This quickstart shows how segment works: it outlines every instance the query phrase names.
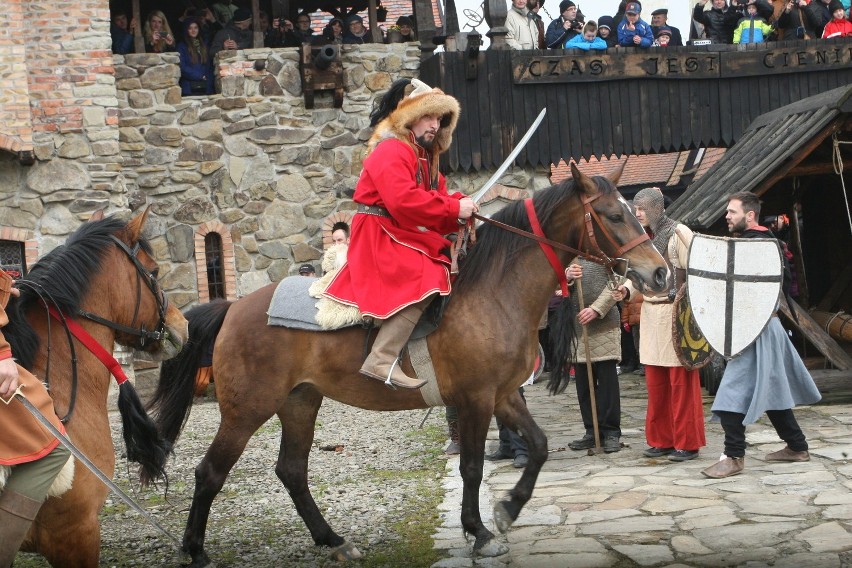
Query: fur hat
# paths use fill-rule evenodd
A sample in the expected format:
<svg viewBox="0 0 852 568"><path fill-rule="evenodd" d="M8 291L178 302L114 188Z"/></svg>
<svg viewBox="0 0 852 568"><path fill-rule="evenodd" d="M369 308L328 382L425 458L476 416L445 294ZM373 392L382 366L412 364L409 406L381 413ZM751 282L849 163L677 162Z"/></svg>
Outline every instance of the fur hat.
<svg viewBox="0 0 852 568"><path fill-rule="evenodd" d="M376 126L375 131L368 144L370 152L381 140L394 137L409 143L410 127L421 118L426 115L436 115L442 117L439 130L435 138L433 146L433 154L435 158L448 149L459 118L460 108L458 101L453 97L436 88L432 88L418 79L412 79L410 85L406 87L406 91L413 87L411 91L397 103L396 108L380 122Z"/></svg>

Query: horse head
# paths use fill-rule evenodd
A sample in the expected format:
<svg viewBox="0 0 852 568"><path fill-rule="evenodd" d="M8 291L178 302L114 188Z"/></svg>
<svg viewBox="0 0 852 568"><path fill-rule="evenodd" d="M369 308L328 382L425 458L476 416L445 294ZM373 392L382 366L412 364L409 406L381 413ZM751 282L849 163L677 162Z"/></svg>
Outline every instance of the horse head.
<svg viewBox="0 0 852 568"><path fill-rule="evenodd" d="M572 162L571 167L574 182L584 203L588 205L594 213L592 225L594 233L594 240L585 233L582 248L589 250L589 241L593 240L591 252L595 255L594 248L600 248L600 251L618 261L612 267L617 273L627 276L641 292L647 290L658 293L668 289L671 275L665 260L648 239L642 226L632 212L630 206L617 190L616 185L624 169L624 164L606 177L598 176L592 178L585 175Z"/></svg>
<svg viewBox="0 0 852 568"><path fill-rule="evenodd" d="M114 314L116 326L116 342L144 352L154 360L166 360L178 354L188 337L188 324L181 311L169 302L158 281L159 268L147 239L141 235L148 213L147 209L132 219L114 235L114 245L106 261L111 266L105 271L113 283L109 288L125 300L112 304L120 307L122 313ZM101 219L96 212L92 219ZM127 302L127 297L136 299L132 302Z"/></svg>

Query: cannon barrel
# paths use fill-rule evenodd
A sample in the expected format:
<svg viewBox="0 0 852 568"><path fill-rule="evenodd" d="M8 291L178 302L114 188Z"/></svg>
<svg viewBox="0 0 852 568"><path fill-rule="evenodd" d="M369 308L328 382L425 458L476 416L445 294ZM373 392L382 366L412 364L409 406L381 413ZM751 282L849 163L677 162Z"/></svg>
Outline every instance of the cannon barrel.
<svg viewBox="0 0 852 568"><path fill-rule="evenodd" d="M322 47L318 50L314 58L314 65L317 69L326 70L336 58L338 53L338 45L330 44Z"/></svg>

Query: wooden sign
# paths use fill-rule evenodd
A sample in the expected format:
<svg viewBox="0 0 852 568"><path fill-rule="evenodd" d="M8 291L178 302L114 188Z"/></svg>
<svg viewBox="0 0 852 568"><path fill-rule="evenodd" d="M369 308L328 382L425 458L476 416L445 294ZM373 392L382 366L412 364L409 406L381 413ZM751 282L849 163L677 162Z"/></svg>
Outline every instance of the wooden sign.
<svg viewBox="0 0 852 568"><path fill-rule="evenodd" d="M568 54L539 56L513 53L511 58L514 84L594 82L631 79L711 79L836 70L852 67L852 45L840 43L824 43L819 44L758 50L752 45L745 50L715 51L669 51L662 47L640 52L625 53L612 50L608 53Z"/></svg>
<svg viewBox="0 0 852 568"><path fill-rule="evenodd" d="M512 61L515 84L535 83L592 82L612 80L657 78L674 79L705 79L720 78L720 54L715 52L667 54L661 49L646 53L626 53L577 55L531 56L513 54Z"/></svg>
<svg viewBox="0 0 852 568"><path fill-rule="evenodd" d="M722 53L722 77L740 77L770 74L780 74L819 71L828 71L845 68L852 67L852 44L828 44L797 47L779 48L757 52L751 51Z"/></svg>

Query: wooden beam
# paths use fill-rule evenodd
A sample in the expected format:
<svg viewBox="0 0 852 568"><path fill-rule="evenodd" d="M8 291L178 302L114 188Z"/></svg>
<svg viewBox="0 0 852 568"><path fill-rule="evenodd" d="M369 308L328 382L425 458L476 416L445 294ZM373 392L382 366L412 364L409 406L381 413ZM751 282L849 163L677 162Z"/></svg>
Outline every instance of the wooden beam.
<svg viewBox="0 0 852 568"><path fill-rule="evenodd" d="M260 30L260 11L259 0L251 0L252 19L253 39L253 48L260 48L264 47L264 32Z"/></svg>
<svg viewBox="0 0 852 568"><path fill-rule="evenodd" d="M821 144L825 139L829 137L840 128L840 122L837 120L832 120L822 131L817 134L806 144L785 161L772 175L763 180L753 191L756 195L761 196L779 181L784 178L791 169L797 166Z"/></svg>
<svg viewBox="0 0 852 568"><path fill-rule="evenodd" d="M808 176L834 174L834 165L831 163L814 163L797 166L788 171L785 177Z"/></svg>
<svg viewBox="0 0 852 568"><path fill-rule="evenodd" d="M368 0L368 17L370 24L370 31L374 43L383 43L384 38L383 37L377 21L377 4L376 0Z"/></svg>
<svg viewBox="0 0 852 568"><path fill-rule="evenodd" d="M793 262L795 266L797 282L799 289L799 297L805 307L810 305L810 298L803 253L802 234L799 215L800 203L793 204L789 217L790 221L791 237L791 245L793 248Z"/></svg>
<svg viewBox="0 0 852 568"><path fill-rule="evenodd" d="M782 297L779 312L783 314L789 323L801 333L839 370L852 371L852 358L839 346L837 342L824 331L813 319L808 312L799 306L796 302L791 300L790 306ZM790 310L795 310L796 318L792 318Z"/></svg>
<svg viewBox="0 0 852 568"><path fill-rule="evenodd" d="M134 51L137 53L146 53L145 44L142 32L143 27L139 0L132 0L132 19L136 24L136 28L130 30L134 35Z"/></svg>
<svg viewBox="0 0 852 568"><path fill-rule="evenodd" d="M849 287L852 282L852 265L847 265L840 275L835 281L827 293L820 301L817 307L818 310L827 311L833 311L837 302L843 294Z"/></svg>
<svg viewBox="0 0 852 568"><path fill-rule="evenodd" d="M852 393L852 371L832 370L811 370L810 373L820 393L824 395L837 395L842 394L846 396ZM827 402L824 398L823 402Z"/></svg>

